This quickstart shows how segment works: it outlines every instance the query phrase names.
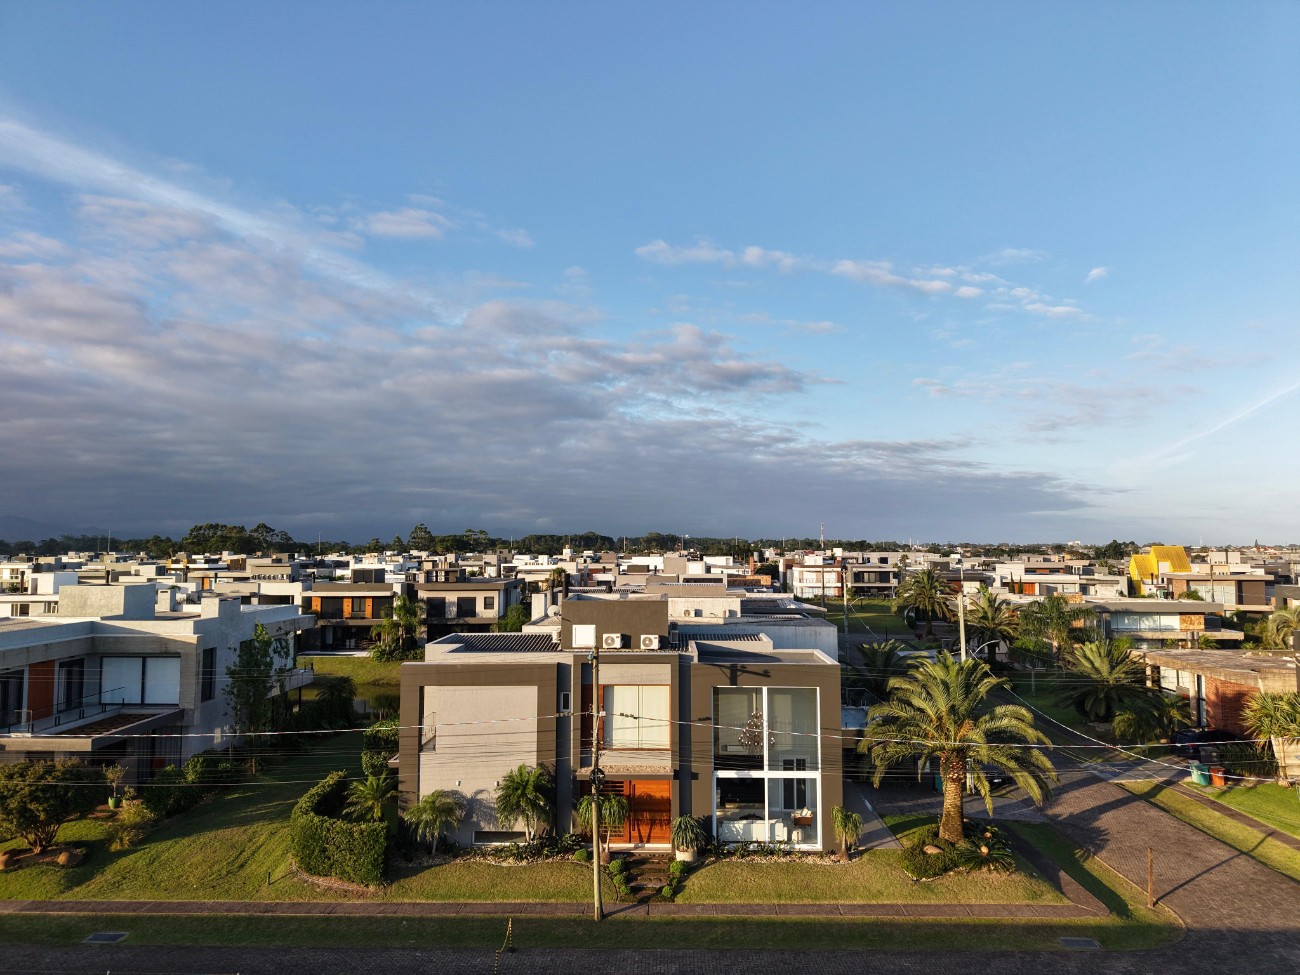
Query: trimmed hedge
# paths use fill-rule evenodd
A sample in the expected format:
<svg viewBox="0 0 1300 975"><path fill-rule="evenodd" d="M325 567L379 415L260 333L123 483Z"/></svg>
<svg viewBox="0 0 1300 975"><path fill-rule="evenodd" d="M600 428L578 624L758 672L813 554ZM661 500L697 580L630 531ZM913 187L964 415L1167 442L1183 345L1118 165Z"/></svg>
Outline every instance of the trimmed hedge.
<svg viewBox="0 0 1300 975"><path fill-rule="evenodd" d="M337 818L347 787L347 774L341 770L332 773L305 794L295 806L290 819L291 846L297 865L310 874L335 877L359 884L373 885L382 883L388 842L388 827L382 822L353 823Z"/></svg>

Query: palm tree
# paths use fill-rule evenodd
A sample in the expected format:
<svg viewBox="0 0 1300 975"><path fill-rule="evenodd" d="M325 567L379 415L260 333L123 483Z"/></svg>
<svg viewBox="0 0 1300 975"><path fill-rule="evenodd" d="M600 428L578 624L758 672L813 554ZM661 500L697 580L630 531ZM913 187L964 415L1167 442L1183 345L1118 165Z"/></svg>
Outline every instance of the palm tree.
<svg viewBox="0 0 1300 975"><path fill-rule="evenodd" d="M602 837L593 837L593 844L598 859L601 863L608 858L607 854L610 834L616 830L621 830L625 824L630 813L628 801L624 796L610 794L599 798L599 815ZM575 809L578 833L585 833L591 829L593 817L592 796L588 794L581 797Z"/></svg>
<svg viewBox="0 0 1300 975"><path fill-rule="evenodd" d="M1069 676L1062 681L1056 703L1072 707L1085 719L1096 722L1111 722L1118 712L1143 710L1147 707L1152 696L1161 692L1146 686L1145 664L1131 653L1125 645L1105 640L1098 640L1073 648L1065 654L1063 663Z"/></svg>
<svg viewBox="0 0 1300 975"><path fill-rule="evenodd" d="M403 819L410 826L418 842L430 842L435 855L439 837L444 830L458 828L463 819L466 811L464 798L448 790L434 790L424 796L403 814Z"/></svg>
<svg viewBox="0 0 1300 975"><path fill-rule="evenodd" d="M1279 779L1291 779L1290 768L1291 760L1300 756L1300 693L1286 693L1261 692L1250 698L1243 710L1243 718L1252 735L1258 738L1270 738L1278 766Z"/></svg>
<svg viewBox="0 0 1300 975"><path fill-rule="evenodd" d="M505 774L498 783L495 794L496 816L499 824L504 828L509 828L521 820L524 824L526 839L531 842L538 828L548 821L554 808L554 784L548 771L542 767L521 766Z"/></svg>
<svg viewBox="0 0 1300 975"><path fill-rule="evenodd" d="M973 635L977 646L997 640L1009 644L1014 641L1019 628L1018 613L1010 604L998 594L981 585L973 603L967 608L966 615L967 628Z"/></svg>
<svg viewBox="0 0 1300 975"><path fill-rule="evenodd" d="M861 832L863 823L861 814L852 812L841 806L837 806L832 808L832 820L835 833L842 845L845 860L849 861L852 848Z"/></svg>
<svg viewBox="0 0 1300 975"><path fill-rule="evenodd" d="M869 694L876 702L883 701L887 696L888 683L894 677L904 675L911 664L913 657L907 644L893 639L881 642L863 643L858 648L863 663L860 667L849 663L844 682L846 690L855 690Z"/></svg>
<svg viewBox="0 0 1300 975"><path fill-rule="evenodd" d="M1293 635L1300 626L1300 606L1291 606L1274 611L1267 619L1262 632L1262 640L1265 648L1276 650L1289 651L1293 650Z"/></svg>
<svg viewBox="0 0 1300 975"><path fill-rule="evenodd" d="M933 619L947 617L949 610L950 589L934 568L928 566L906 577L896 588L892 606L893 610L909 609L925 619L924 639L933 638Z"/></svg>
<svg viewBox="0 0 1300 975"><path fill-rule="evenodd" d="M1136 742L1169 739L1174 732L1193 726L1189 701L1183 697L1156 690L1140 708L1116 711L1112 726L1112 732L1118 740Z"/></svg>
<svg viewBox="0 0 1300 975"><path fill-rule="evenodd" d="M367 775L365 779L352 782L347 791L347 802L343 810L345 816L356 821L384 821L390 803L395 799L397 780L386 771L383 775Z"/></svg>
<svg viewBox="0 0 1300 975"><path fill-rule="evenodd" d="M1032 713L1025 707L1009 704L988 705L986 699L995 689L1006 684L977 659L959 661L950 654L939 654L936 660L920 663L905 675L889 681L890 700L869 709L869 736L857 745L860 752L869 753L875 766L874 784L879 786L889 765L909 759L938 760L944 795L939 835L953 844L963 840L964 794L968 778L992 811L991 788L985 768L1001 769L1039 805L1046 799L1056 775L1044 749L1051 747L1047 738L1034 727Z"/></svg>
<svg viewBox="0 0 1300 975"><path fill-rule="evenodd" d="M418 637L425 618L425 604L420 600L403 595L397 595L383 620L372 628L371 635L376 642L371 654L378 659L412 660L418 657Z"/></svg>
<svg viewBox="0 0 1300 975"><path fill-rule="evenodd" d="M1070 603L1063 594L1054 593L1026 605L1019 613L1019 631L1021 636L1050 644L1053 660L1059 663L1061 656L1061 648L1071 644L1088 632L1096 619L1093 610L1086 605Z"/></svg>

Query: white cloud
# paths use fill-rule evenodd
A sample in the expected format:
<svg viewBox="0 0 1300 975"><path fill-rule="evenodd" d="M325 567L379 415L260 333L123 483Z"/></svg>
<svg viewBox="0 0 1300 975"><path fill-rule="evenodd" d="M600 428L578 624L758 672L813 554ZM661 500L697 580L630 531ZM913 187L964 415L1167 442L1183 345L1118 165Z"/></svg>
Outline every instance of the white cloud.
<svg viewBox="0 0 1300 975"><path fill-rule="evenodd" d="M405 208L398 210L373 213L358 221L353 226L372 236L404 239L443 238L447 230L454 228L455 224L445 216L432 210L416 208Z"/></svg>
<svg viewBox="0 0 1300 975"><path fill-rule="evenodd" d="M530 248L534 246L535 240L526 230L517 228L515 229L500 229L495 231L496 236L506 242L516 247L523 248Z"/></svg>
<svg viewBox="0 0 1300 975"><path fill-rule="evenodd" d="M0 258L15 259L35 258L44 260L60 258L68 254L69 250L62 242L30 231L23 231L15 234L8 239L0 240Z"/></svg>
<svg viewBox="0 0 1300 975"><path fill-rule="evenodd" d="M717 263L735 265L736 255L732 251L718 248L709 241L701 240L694 245L684 246L669 245L666 241L659 239L635 249L636 255L652 262L670 266L700 263Z"/></svg>
<svg viewBox="0 0 1300 975"><path fill-rule="evenodd" d="M1050 305L1040 302L1030 302L1023 306L1026 311L1055 319L1066 318L1084 317L1082 310L1076 307L1068 305Z"/></svg>
<svg viewBox="0 0 1300 975"><path fill-rule="evenodd" d="M978 297L984 294L983 289L969 285L965 285L957 288L954 292L954 296L968 299Z"/></svg>
<svg viewBox="0 0 1300 975"><path fill-rule="evenodd" d="M1048 256L1046 252L1027 248L1006 248L987 255L980 259L980 263L996 266L1003 266L1041 261Z"/></svg>
<svg viewBox="0 0 1300 975"><path fill-rule="evenodd" d="M1109 268L1105 267L1095 267L1089 271L1085 278L1085 283L1091 283L1106 278L1109 274Z"/></svg>

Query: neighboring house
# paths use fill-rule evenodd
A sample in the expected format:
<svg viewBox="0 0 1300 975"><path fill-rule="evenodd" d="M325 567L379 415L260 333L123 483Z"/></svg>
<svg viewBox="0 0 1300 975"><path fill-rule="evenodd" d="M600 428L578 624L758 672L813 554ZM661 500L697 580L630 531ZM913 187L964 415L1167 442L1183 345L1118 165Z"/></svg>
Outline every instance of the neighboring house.
<svg viewBox="0 0 1300 975"><path fill-rule="evenodd" d="M136 782L153 770L223 743L230 734L231 716L222 689L240 643L251 638L259 621L274 636L287 638L293 650L299 633L312 623L294 607L242 607L237 599L208 596L189 612L159 612L156 585L149 583L108 586L65 586L60 593L58 617L0 622L0 762L72 756L125 764ZM294 671L287 680L286 691L310 682L310 672Z"/></svg>
<svg viewBox="0 0 1300 975"><path fill-rule="evenodd" d="M1128 637L1136 648L1153 648L1174 645L1185 648L1199 648L1202 639L1207 637L1218 643L1237 643L1244 639L1244 633L1223 627L1221 614L1224 607L1220 604L1200 601L1172 600L1153 598L1129 598L1106 600L1083 599L1097 613L1103 636L1108 639Z"/></svg>
<svg viewBox="0 0 1300 975"><path fill-rule="evenodd" d="M826 598L838 600L842 596L843 570L836 564L803 564L790 567L787 573L790 591L796 598L807 600Z"/></svg>
<svg viewBox="0 0 1300 975"><path fill-rule="evenodd" d="M887 600L892 598L899 581L899 562L902 553L886 552L884 553L865 553L847 564L849 592L851 596L880 600Z"/></svg>
<svg viewBox="0 0 1300 975"><path fill-rule="evenodd" d="M598 740L606 792L626 796L632 815L613 843L668 849L671 818L686 814L704 817L714 835L723 842L774 842L808 850L831 849L835 841L829 810L842 803L839 667L834 658L816 649L778 649L762 634L737 634L731 640L671 638L667 597L646 595L626 598L568 598L561 607L560 625L554 633L454 634L427 645L425 661L401 666L401 739L398 762L403 801L412 802L436 788L464 793L470 811L455 837L466 845L508 842L522 837L515 824L496 822L492 794L503 775L520 764L553 768L558 788L557 829L579 830L570 810L590 785L594 741ZM599 684L593 687L593 664L598 662Z"/></svg>
<svg viewBox="0 0 1300 975"><path fill-rule="evenodd" d="M1149 683L1188 699L1197 726L1221 728L1248 737L1249 731L1242 717L1243 709L1252 696L1260 692L1293 693L1300 691L1300 674L1293 660L1249 655L1227 650L1152 649L1139 652L1147 663Z"/></svg>
<svg viewBox="0 0 1300 975"><path fill-rule="evenodd" d="M524 604L527 587L525 581L519 578L503 579L459 576L459 581L429 582L417 583L414 587L416 597L424 602L426 610L425 618L428 638L435 639L454 632L487 632L514 606Z"/></svg>
<svg viewBox="0 0 1300 975"><path fill-rule="evenodd" d="M367 649L373 642L371 635L373 628L391 614L395 591L393 585L384 583L316 583L300 596L303 612L316 618L316 625L304 641L304 652L341 652Z"/></svg>

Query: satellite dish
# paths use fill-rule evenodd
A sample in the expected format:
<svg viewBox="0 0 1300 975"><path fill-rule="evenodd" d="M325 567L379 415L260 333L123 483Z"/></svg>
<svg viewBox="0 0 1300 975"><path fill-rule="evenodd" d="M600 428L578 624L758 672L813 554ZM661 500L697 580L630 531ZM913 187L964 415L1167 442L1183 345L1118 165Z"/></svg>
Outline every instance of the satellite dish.
<svg viewBox="0 0 1300 975"><path fill-rule="evenodd" d="M556 606L551 606L547 611L547 616L552 618L560 616L560 607Z"/></svg>

